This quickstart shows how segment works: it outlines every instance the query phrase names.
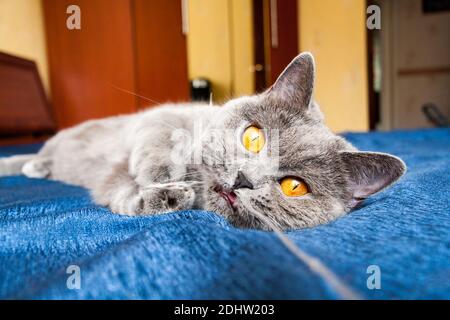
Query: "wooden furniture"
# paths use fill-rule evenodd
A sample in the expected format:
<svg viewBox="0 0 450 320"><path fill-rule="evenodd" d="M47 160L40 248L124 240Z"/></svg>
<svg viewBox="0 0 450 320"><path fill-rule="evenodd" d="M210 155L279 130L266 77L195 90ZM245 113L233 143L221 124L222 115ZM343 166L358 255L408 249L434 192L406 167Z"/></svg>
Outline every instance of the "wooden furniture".
<svg viewBox="0 0 450 320"><path fill-rule="evenodd" d="M81 29L69 30L66 26L66 21L70 14L66 13L67 8L74 1L66 0L43 0L49 61L52 98L58 126L61 128L73 125L88 119L97 118L133 112L143 107L167 101L188 100L188 85L186 47L186 40L182 32L182 14L181 1L146 0L76 0L81 12Z"/></svg>
<svg viewBox="0 0 450 320"><path fill-rule="evenodd" d="M47 98L35 64L33 61L28 60L0 52L0 144L7 144L37 141L53 133L55 129L55 125Z"/></svg>
<svg viewBox="0 0 450 320"><path fill-rule="evenodd" d="M450 11L442 11L432 12L431 2L425 6L424 2L419 0L399 1L391 1L383 0L378 2L385 17L382 23L381 34L382 61L383 61L381 73L383 78L381 93L381 129L402 129L426 127L432 127L435 125L423 114L423 106L431 104L437 105L445 117L450 118L450 36ZM439 7L439 1L434 3Z"/></svg>
<svg viewBox="0 0 450 320"><path fill-rule="evenodd" d="M174 101L189 101L189 93L186 38L183 32L182 11L187 9L182 7L182 0L172 0L133 0L133 10L135 30L135 55L136 77L136 90L140 95L151 98L154 102L143 99L138 99L138 107L141 108L157 102Z"/></svg>

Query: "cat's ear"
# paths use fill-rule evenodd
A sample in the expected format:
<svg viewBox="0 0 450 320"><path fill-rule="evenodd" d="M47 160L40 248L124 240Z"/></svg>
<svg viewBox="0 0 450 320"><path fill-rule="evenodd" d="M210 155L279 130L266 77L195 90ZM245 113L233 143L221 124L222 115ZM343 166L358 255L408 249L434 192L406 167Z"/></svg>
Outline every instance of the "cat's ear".
<svg viewBox="0 0 450 320"><path fill-rule="evenodd" d="M366 152L342 152L340 155L349 179L349 187L353 194L353 198L356 203L385 188L392 184L402 176L406 170L406 166L402 160L392 155L382 153Z"/></svg>
<svg viewBox="0 0 450 320"><path fill-rule="evenodd" d="M294 58L281 74L272 86L268 91L271 96L282 101L304 108L308 107L309 103L310 103L313 91L315 74L315 66L314 59L311 53L305 52Z"/></svg>

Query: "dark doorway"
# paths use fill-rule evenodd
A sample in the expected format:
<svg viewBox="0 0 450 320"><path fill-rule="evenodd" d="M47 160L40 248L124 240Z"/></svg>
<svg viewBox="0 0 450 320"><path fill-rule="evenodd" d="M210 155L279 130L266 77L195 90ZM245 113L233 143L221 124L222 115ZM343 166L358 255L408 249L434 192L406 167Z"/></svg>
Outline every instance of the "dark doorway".
<svg viewBox="0 0 450 320"><path fill-rule="evenodd" d="M380 120L381 77L382 68L381 67L382 60L381 59L381 34L380 30L374 29L373 30L367 29L367 64L368 72L369 116L369 130L376 130ZM376 1L368 0L367 2L367 6L374 5L379 5Z"/></svg>
<svg viewBox="0 0 450 320"><path fill-rule="evenodd" d="M255 52L254 56L255 62L255 88L257 92L262 91L273 83L286 66L299 52L298 45L298 15L297 0L253 0L253 18L254 34Z"/></svg>

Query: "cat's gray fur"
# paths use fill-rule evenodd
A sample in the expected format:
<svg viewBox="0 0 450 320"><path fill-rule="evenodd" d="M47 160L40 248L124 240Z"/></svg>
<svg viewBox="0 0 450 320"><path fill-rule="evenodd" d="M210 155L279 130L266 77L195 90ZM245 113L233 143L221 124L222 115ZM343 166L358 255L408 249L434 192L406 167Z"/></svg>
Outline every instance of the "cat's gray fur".
<svg viewBox="0 0 450 320"><path fill-rule="evenodd" d="M230 220L235 226L267 229L267 225L251 212L257 211L282 229L309 227L328 222L343 215L364 199L396 181L405 172L405 164L399 159L388 154L360 152L342 138L332 133L322 122L322 114L311 98L314 84L314 59L309 53L303 53L294 59L270 89L260 94L232 100L221 107L204 105L166 105L136 114L89 121L72 128L63 130L47 142L38 154L31 157L21 169L29 177L48 178L83 186L90 190L96 203L108 207L115 213L131 215L151 214L196 208L218 212ZM274 167L259 157L253 157L235 145L238 140L226 135L212 137L213 129L233 130L238 135L241 129L253 124L265 129L275 129L278 133L278 166ZM203 122L202 140L191 149L201 148L203 151L200 164L175 164L170 158L177 140L173 132L180 127L194 134L194 126ZM286 176L300 177L309 185L310 193L301 197L287 197L280 190L279 179ZM237 199L234 209L217 191L217 187L231 192L239 171L252 186L234 189ZM229 148L236 148L237 153L228 152ZM268 136L267 148L273 147Z"/></svg>

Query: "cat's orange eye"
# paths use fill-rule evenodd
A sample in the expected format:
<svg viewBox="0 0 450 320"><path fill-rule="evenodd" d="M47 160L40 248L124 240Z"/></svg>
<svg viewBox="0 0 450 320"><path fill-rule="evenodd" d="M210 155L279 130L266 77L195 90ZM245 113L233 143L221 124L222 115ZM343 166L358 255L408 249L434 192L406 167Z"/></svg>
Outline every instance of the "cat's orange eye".
<svg viewBox="0 0 450 320"><path fill-rule="evenodd" d="M302 196L308 193L309 193L309 189L305 182L302 180L298 178L292 177L284 177L280 182L281 189L283 193L287 196L294 197Z"/></svg>
<svg viewBox="0 0 450 320"><path fill-rule="evenodd" d="M263 148L265 144L265 138L263 130L255 126L249 126L244 132L242 136L242 141L243 145L247 150L251 152L256 153L260 152Z"/></svg>

